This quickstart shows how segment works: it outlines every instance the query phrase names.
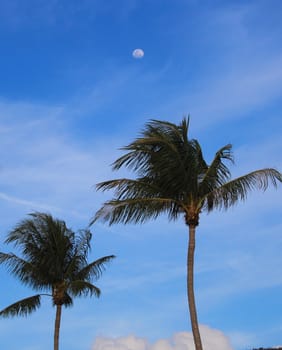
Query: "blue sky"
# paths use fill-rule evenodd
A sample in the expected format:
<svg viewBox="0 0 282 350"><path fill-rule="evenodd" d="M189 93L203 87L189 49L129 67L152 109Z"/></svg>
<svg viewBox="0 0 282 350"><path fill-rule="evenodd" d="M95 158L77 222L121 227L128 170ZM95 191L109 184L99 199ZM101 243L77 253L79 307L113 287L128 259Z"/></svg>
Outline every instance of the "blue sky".
<svg viewBox="0 0 282 350"><path fill-rule="evenodd" d="M1 209L0 232L0 250L5 251L12 249L3 244L7 232L31 211L46 211L63 220L75 230L87 226L93 214L110 195L95 192L95 183L127 174L125 170L113 174L110 165L121 153L119 149L135 138L150 118L177 122L190 113L190 135L201 142L207 162L222 145L233 143L235 162L231 172L235 177L259 168L274 167L281 170L282 128L282 28L281 19L282 3L278 0L235 1L205 0L67 0L1 0L0 5L1 78L0 83L0 196ZM76 299L73 308L63 311L61 334L61 349L116 350L173 350L192 349L185 290L187 229L182 219L171 224L163 217L143 225L113 226L97 223L92 227L93 239L91 259L110 254L118 255L97 284L102 290L101 299ZM207 350L243 350L255 347L281 345L282 317L282 256L281 188L263 193L252 193L247 200L228 211L202 215L198 229L195 267L196 297L201 328ZM0 320L0 342L2 349L45 350L52 348L54 313L50 301L46 300L39 311L29 317ZM1 308L33 292L22 286L1 267ZM134 59L131 52L140 47L146 52L142 59Z"/></svg>

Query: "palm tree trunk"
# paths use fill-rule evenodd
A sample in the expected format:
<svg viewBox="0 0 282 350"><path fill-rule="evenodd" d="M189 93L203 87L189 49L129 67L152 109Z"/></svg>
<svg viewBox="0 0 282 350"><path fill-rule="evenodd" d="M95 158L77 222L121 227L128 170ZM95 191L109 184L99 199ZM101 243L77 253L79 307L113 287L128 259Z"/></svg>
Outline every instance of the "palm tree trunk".
<svg viewBox="0 0 282 350"><path fill-rule="evenodd" d="M188 305L189 307L191 324L195 347L196 350L203 350L202 345L197 317L197 313L196 308L194 292L194 262L195 240L195 233L196 229L194 225L189 225L189 240L188 244L187 265L187 285Z"/></svg>
<svg viewBox="0 0 282 350"><path fill-rule="evenodd" d="M60 305L56 305L56 317L55 322L54 339L54 350L59 350L59 337L60 327L61 319L62 305L58 304Z"/></svg>

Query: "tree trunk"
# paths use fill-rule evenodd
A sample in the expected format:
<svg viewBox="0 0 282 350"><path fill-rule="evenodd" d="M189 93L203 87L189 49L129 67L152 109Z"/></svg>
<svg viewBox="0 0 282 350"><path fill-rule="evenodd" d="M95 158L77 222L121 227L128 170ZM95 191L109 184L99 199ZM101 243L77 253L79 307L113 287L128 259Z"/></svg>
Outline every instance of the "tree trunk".
<svg viewBox="0 0 282 350"><path fill-rule="evenodd" d="M56 305L56 317L55 322L54 339L54 350L59 350L59 337L60 327L61 319L62 305Z"/></svg>
<svg viewBox="0 0 282 350"><path fill-rule="evenodd" d="M197 313L196 308L194 292L194 262L195 240L195 232L196 230L194 225L189 225L189 240L188 244L187 265L187 286L188 304L190 313L190 317L195 348L197 350L203 350L202 345L197 317Z"/></svg>

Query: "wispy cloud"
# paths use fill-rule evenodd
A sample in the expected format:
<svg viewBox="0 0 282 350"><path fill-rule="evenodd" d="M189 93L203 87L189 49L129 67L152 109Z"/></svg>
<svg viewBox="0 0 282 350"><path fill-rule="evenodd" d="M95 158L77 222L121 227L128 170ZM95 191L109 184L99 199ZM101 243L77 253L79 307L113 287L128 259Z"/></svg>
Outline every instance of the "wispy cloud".
<svg viewBox="0 0 282 350"><path fill-rule="evenodd" d="M36 26L43 26L52 27L57 26L69 28L71 26L78 26L80 16L84 16L85 21L95 18L99 14L108 13L120 9L114 2L110 1L106 4L100 0L82 0L78 3L62 0L59 1L55 0L46 1L38 0L39 1L29 0L24 3L18 0L12 0L8 2L1 2L0 7L0 17L2 21L1 25L13 30L19 30L27 25ZM134 6L129 4L127 0L123 0L120 12L123 14L127 14L134 9Z"/></svg>
<svg viewBox="0 0 282 350"><path fill-rule="evenodd" d="M276 57L271 57L266 60L252 62L248 65L237 66L234 64L231 72L219 72L218 76L205 80L198 84L192 91L188 88L176 96L171 98L167 104L159 109L158 114L163 115L168 118L172 115L182 115L189 112L196 121L194 125L197 129L209 126L224 121L247 118L249 112L253 112L269 103L271 103L281 97L282 79L282 59L280 55Z"/></svg>
<svg viewBox="0 0 282 350"><path fill-rule="evenodd" d="M57 212L71 213L84 219L86 224L90 219L90 214L98 204L95 200L96 195L94 189L94 184L110 174L110 167L103 165L111 163L111 149L105 148L102 140L91 142L85 147L73 138L73 135L67 132L67 126L65 117L61 108L28 104L2 102L0 109L0 120L1 148L0 152L1 156L1 180L5 187L1 192L1 198L12 203L31 209L37 210L48 209Z"/></svg>
<svg viewBox="0 0 282 350"><path fill-rule="evenodd" d="M114 278L112 276L109 278L105 277L102 283L106 293L116 293L117 291L130 290L131 292L135 289L141 290L150 287L151 289L153 285L159 285L167 283L172 283L176 279L181 278L185 281L186 271L185 266L178 266L172 263L158 263L154 261L150 262L148 261L145 263L140 263L132 269L128 266L127 260L119 264L119 270L124 272L118 274L120 275Z"/></svg>
<svg viewBox="0 0 282 350"><path fill-rule="evenodd" d="M33 202L19 198L7 195L4 193L0 192L0 198L6 201L21 205L27 207L28 209L33 208L41 209L49 211L60 211L60 209L56 207L52 207L48 205L40 203Z"/></svg>

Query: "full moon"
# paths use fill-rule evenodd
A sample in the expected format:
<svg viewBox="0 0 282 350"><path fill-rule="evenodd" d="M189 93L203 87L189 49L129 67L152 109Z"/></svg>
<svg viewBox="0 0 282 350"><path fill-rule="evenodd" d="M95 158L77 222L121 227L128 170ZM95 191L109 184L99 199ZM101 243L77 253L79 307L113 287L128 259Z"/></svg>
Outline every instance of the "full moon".
<svg viewBox="0 0 282 350"><path fill-rule="evenodd" d="M143 58L144 54L144 51L141 49L135 49L132 54L133 57L137 59L139 59Z"/></svg>

